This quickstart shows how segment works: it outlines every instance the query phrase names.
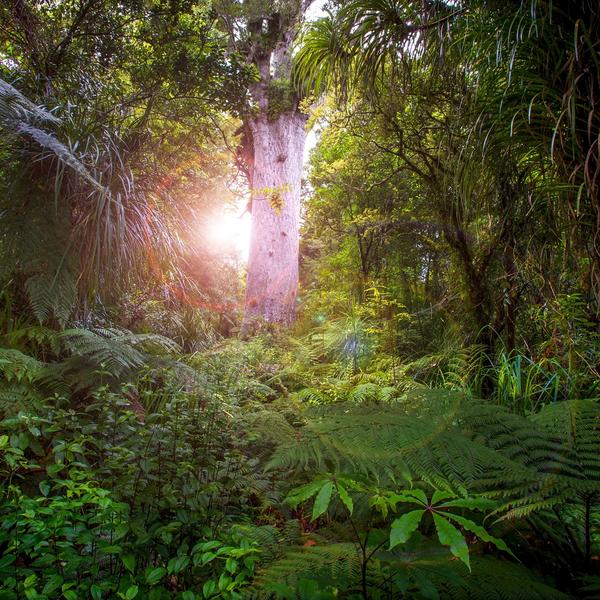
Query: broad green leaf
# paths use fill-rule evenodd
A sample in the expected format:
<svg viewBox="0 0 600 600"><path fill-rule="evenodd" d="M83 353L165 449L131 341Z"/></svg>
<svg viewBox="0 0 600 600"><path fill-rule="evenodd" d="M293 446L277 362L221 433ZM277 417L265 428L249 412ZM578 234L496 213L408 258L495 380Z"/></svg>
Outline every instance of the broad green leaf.
<svg viewBox="0 0 600 600"><path fill-rule="evenodd" d="M201 555L199 554L194 554L194 565L202 564L203 565L209 563L217 557L217 554L212 552L206 552Z"/></svg>
<svg viewBox="0 0 600 600"><path fill-rule="evenodd" d="M337 490L339 494L340 499L346 507L351 515L353 511L353 501L347 491L345 487L338 482L337 485Z"/></svg>
<svg viewBox="0 0 600 600"><path fill-rule="evenodd" d="M44 587L42 591L43 594L50 594L59 588L63 583L63 577L58 574L53 574L55 575L50 576Z"/></svg>
<svg viewBox="0 0 600 600"><path fill-rule="evenodd" d="M470 569L469 553L466 541L460 531L456 528L443 517L433 512L433 517L440 543L450 547L450 551L458 558Z"/></svg>
<svg viewBox="0 0 600 600"><path fill-rule="evenodd" d="M9 554L5 555L0 558L0 569L6 568L7 567L13 563L16 559L15 555Z"/></svg>
<svg viewBox="0 0 600 600"><path fill-rule="evenodd" d="M454 514L448 513L446 517L455 521L461 525L461 526L475 534L481 540L494 544L497 548L506 552L515 558L517 558L502 539L496 538L492 536L481 526L466 518Z"/></svg>
<svg viewBox="0 0 600 600"><path fill-rule="evenodd" d="M102 598L102 589L95 584L91 586L90 591L92 598L92 600L101 600Z"/></svg>
<svg viewBox="0 0 600 600"><path fill-rule="evenodd" d="M190 559L188 556L182 555L184 556L179 556L171 559L168 563L167 569L169 573L178 573L182 571L189 565Z"/></svg>
<svg viewBox="0 0 600 600"><path fill-rule="evenodd" d="M390 534L390 550L397 546L398 544L406 542L418 527L422 517L425 511L420 509L409 512L403 515L392 523Z"/></svg>
<svg viewBox="0 0 600 600"><path fill-rule="evenodd" d="M197 548L201 549L204 552L211 550L218 547L222 545L223 544L219 541L215 540L213 540L206 542L197 544L192 551L193 553L197 551Z"/></svg>
<svg viewBox="0 0 600 600"><path fill-rule="evenodd" d="M44 497L47 497L50 492L51 488L51 487L48 481L44 480L39 483L39 487L40 491Z"/></svg>
<svg viewBox="0 0 600 600"><path fill-rule="evenodd" d="M184 591L181 596L181 600L196 600L196 597L193 591L191 591L187 590L189 591Z"/></svg>
<svg viewBox="0 0 600 600"><path fill-rule="evenodd" d="M433 494L431 500L431 504L436 505L440 502L452 498L456 498L456 494L447 491L437 490Z"/></svg>
<svg viewBox="0 0 600 600"><path fill-rule="evenodd" d="M330 502L333 489L333 482L329 481L326 481L321 488L316 496L313 508L312 516L311 520L315 520L326 511L328 507Z"/></svg>
<svg viewBox="0 0 600 600"><path fill-rule="evenodd" d="M158 567L151 570L146 576L146 581L149 585L153 585L159 582L167 572L165 568L161 567Z"/></svg>
<svg viewBox="0 0 600 600"><path fill-rule="evenodd" d="M131 585L127 590L125 594L125 598L128 600L132 600L137 596L139 589L137 585Z"/></svg>
<svg viewBox="0 0 600 600"><path fill-rule="evenodd" d="M215 581L211 580L205 582L202 589L204 597L205 598L209 598L212 596L216 589L216 585Z"/></svg>
<svg viewBox="0 0 600 600"><path fill-rule="evenodd" d="M221 591L225 591L228 587L232 580L231 579L226 573L221 573L221 574L218 581L218 589Z"/></svg>
<svg viewBox="0 0 600 600"><path fill-rule="evenodd" d="M426 506L428 502L426 494L420 489L416 489L412 490L403 490L397 494L390 494L389 499L390 503L395 504L399 502L404 503L414 503L412 502L420 503Z"/></svg>
<svg viewBox="0 0 600 600"><path fill-rule="evenodd" d="M294 508L299 504L307 500L316 494L323 485L325 480L321 480L310 483L309 484L292 489L288 494L285 501Z"/></svg>
<svg viewBox="0 0 600 600"><path fill-rule="evenodd" d="M225 565L225 569L229 572L231 573L235 573L237 571L238 565L237 561L235 559L231 558L227 558Z"/></svg>
<svg viewBox="0 0 600 600"><path fill-rule="evenodd" d="M124 565L129 572L133 574L135 569L135 558L132 554L128 554L121 557Z"/></svg>

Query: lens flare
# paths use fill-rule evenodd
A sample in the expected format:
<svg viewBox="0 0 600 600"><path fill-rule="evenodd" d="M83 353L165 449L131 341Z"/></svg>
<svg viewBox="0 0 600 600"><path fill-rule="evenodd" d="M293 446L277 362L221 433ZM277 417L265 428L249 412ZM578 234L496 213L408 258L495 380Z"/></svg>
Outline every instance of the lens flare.
<svg viewBox="0 0 600 600"><path fill-rule="evenodd" d="M251 228L251 216L247 213L242 214L229 211L225 211L215 215L207 224L207 235L208 241L214 249L226 253L232 253L245 262L247 262L249 252Z"/></svg>

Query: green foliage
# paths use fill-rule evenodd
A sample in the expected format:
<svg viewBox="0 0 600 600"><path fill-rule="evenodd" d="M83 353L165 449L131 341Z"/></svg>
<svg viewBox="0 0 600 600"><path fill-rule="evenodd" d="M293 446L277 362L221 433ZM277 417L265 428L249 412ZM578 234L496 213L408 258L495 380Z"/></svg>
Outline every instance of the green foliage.
<svg viewBox="0 0 600 600"><path fill-rule="evenodd" d="M388 405L375 402L308 405L303 412L305 420L299 431L278 432L279 443L269 467L288 473L316 474L312 482L289 492L289 502L294 508L314 497L311 520L323 521L325 539L316 538L318 545L351 542L350 533L331 524L351 520L357 546L367 548L373 527L382 534L382 519L387 525L386 538L392 549L407 543L423 519L433 524L422 527L425 534L432 525L440 543L468 565L472 535L503 550L509 550L505 541L489 533L474 517L475 512L493 510L499 524L505 522L532 529L535 536L551 535L553 542L572 558L555 559L562 569L578 556L591 557L593 523L598 510L599 486L597 421L599 416L597 401L556 402L527 419L493 405L475 402L454 392L425 390L406 393ZM437 490L429 500L419 487L403 491L398 482L422 481ZM380 541L373 541L373 546L363 554L362 562L379 561ZM413 506L392 521L389 516L405 503ZM353 580L357 586L364 571L357 566ZM510 597L510 592L498 581L499 593Z"/></svg>
<svg viewBox="0 0 600 600"><path fill-rule="evenodd" d="M314 599L508 599L593 598L599 586L593 570L600 551L600 490L598 280L598 10L592 3L518 2L417 3L400 0L329 2L326 17L305 25L291 54L285 51L304 2L107 2L67 0L0 6L4 37L0 42L0 259L0 598L198 600L257 598ZM310 162L302 244L300 318L293 338L266 324L265 334L243 342L234 338L241 289L239 269L203 238L215 213L241 190L229 153L241 116L254 115L249 92L258 90L269 120L313 101L312 93L330 92L313 116L323 130ZM282 198L271 197L275 214Z"/></svg>
<svg viewBox="0 0 600 600"><path fill-rule="evenodd" d="M161 412L146 415L135 402L133 388L117 394L101 388L85 406L75 409L59 399L1 422L3 454L0 476L4 485L0 512L3 525L2 542L5 547L2 589L8 597L17 597L17 593L56 599L70 589L74 598L87 595L131 597L133 585L148 598L170 598L176 589L202 599L211 597L236 598L253 573L258 549L234 528L241 507L265 492L240 450L244 443L224 436L229 418L210 398L199 399L197 392L184 392L174 384L170 401Z"/></svg>
<svg viewBox="0 0 600 600"><path fill-rule="evenodd" d="M398 503L417 504L420 508L403 514L391 523L389 549L392 550L400 544L405 543L417 529L423 517L428 513L433 517L440 543L449 546L452 553L469 567L469 555L466 540L451 522L456 521L466 530L476 534L483 540L490 543L503 550L510 552L505 543L489 535L483 528L472 521L447 510L455 507L476 510L486 510L494 507L494 503L482 498L459 498L452 493L436 491L429 501L423 490L402 490L383 493L379 490L370 490L354 481L343 478L332 477L324 480L319 480L290 492L287 500L293 507L314 496L312 516L313 521L326 512L332 499L332 492L335 488L340 500L352 515L354 505L346 487L359 492L366 492L373 495L369 498L369 505L379 511L385 518L390 510L395 510Z"/></svg>
<svg viewBox="0 0 600 600"><path fill-rule="evenodd" d="M268 107L267 112L267 116L269 120L276 121L280 115L289 112L294 109L297 99L289 81L284 79L272 79L269 83L267 94Z"/></svg>
<svg viewBox="0 0 600 600"><path fill-rule="evenodd" d="M59 332L35 326L16 329L5 336L5 342L13 347L0 349L0 371L3 377L0 383L0 411L12 414L40 400L48 393L63 395L88 392L106 384L117 387L124 381L133 381L153 360L157 365L162 361L181 371L185 367L174 359L173 352L179 348L173 341L156 334L137 334L114 328L93 329L70 329Z"/></svg>

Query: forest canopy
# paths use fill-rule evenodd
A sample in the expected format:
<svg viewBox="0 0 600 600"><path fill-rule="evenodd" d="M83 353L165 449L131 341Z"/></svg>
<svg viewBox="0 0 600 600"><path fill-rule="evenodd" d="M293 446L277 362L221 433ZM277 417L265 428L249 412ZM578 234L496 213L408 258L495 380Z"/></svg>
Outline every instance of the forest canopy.
<svg viewBox="0 0 600 600"><path fill-rule="evenodd" d="M5 0L0 12L0 600L401 599L589 599L600 596L600 8L590 0Z"/></svg>

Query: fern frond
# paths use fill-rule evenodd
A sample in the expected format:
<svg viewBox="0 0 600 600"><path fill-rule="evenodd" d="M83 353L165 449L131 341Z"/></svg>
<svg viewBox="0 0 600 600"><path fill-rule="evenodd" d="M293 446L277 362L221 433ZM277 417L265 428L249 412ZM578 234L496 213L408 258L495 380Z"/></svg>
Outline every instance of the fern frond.
<svg viewBox="0 0 600 600"><path fill-rule="evenodd" d="M32 383L36 381L44 371L45 364L15 349L4 348L0 348L0 373L7 382L25 382Z"/></svg>
<svg viewBox="0 0 600 600"><path fill-rule="evenodd" d="M424 418L417 416L402 403L395 402L390 405L363 405L348 402L308 408L304 414L308 423L293 436L282 442L273 455L269 467L304 471L353 472L366 474L378 480L386 472L402 478L419 478L438 488L450 488L462 492L494 473L499 478L511 471L520 483L532 475L528 469L462 433L456 427L456 413L441 411L439 406ZM451 392L440 390L440 404ZM459 396L456 411L460 409L463 400Z"/></svg>
<svg viewBox="0 0 600 600"><path fill-rule="evenodd" d="M303 575L311 577L318 573L326 574L332 583L342 580L348 587L359 580L361 564L360 556L355 545L351 543L339 543L320 546L293 547L287 550L283 556L258 573L247 598L257 599L277 597L270 593L273 584L286 584L294 588Z"/></svg>
<svg viewBox="0 0 600 600"><path fill-rule="evenodd" d="M25 283L25 287L28 294L32 311L40 324L47 322L51 317L55 317L61 325L65 326L72 312L77 293L74 278L62 268L56 273L38 273L29 277Z"/></svg>
<svg viewBox="0 0 600 600"><path fill-rule="evenodd" d="M531 571L522 566L509 561L499 560L490 557L472 556L472 570L470 574L466 574L459 580L452 578L440 583L442 588L440 597L455 600L568 600L569 596L552 587L548 582L537 579Z"/></svg>

